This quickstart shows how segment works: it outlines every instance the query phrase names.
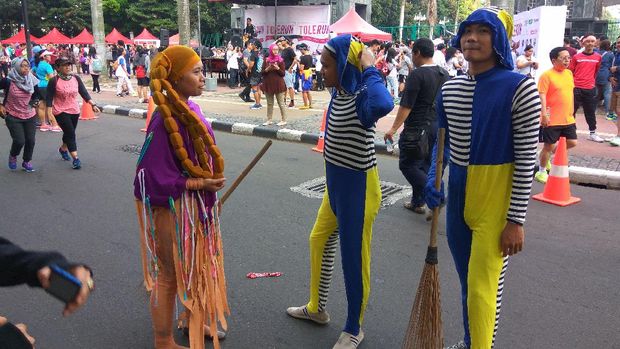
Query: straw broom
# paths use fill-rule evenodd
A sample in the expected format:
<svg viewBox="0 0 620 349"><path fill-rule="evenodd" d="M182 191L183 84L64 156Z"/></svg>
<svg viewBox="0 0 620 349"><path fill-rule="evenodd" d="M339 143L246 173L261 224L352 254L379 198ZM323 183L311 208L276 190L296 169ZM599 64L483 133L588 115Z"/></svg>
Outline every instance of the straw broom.
<svg viewBox="0 0 620 349"><path fill-rule="evenodd" d="M443 349L443 339L440 298L440 289L438 269L437 246L437 233L438 225L439 207L435 207L433 211L430 238L430 243L428 247L425 263L412 309L408 327L402 347L404 349ZM445 128L439 129L438 144L438 149L436 159L436 165L435 188L440 191L442 175L445 134Z"/></svg>

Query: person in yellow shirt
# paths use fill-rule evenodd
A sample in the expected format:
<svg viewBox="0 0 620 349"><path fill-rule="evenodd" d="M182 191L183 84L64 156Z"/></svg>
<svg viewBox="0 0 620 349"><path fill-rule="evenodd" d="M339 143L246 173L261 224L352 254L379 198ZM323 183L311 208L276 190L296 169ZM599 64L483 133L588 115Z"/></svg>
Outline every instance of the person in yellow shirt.
<svg viewBox="0 0 620 349"><path fill-rule="evenodd" d="M574 97L573 93L574 85L573 74L568 68L570 61L570 55L566 47L556 47L550 51L550 57L553 67L542 74L539 79L538 86L541 102L541 122L543 147L540 153L540 165L534 179L542 183L546 183L548 176L547 170L550 170L550 156L555 150L556 144L560 137L566 137L568 149L575 147L577 143L576 121L573 114L574 108Z"/></svg>

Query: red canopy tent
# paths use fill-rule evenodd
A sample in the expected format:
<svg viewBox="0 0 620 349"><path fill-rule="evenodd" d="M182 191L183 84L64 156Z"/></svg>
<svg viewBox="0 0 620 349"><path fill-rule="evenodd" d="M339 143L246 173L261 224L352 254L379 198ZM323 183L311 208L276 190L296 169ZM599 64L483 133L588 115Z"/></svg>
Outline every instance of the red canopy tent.
<svg viewBox="0 0 620 349"><path fill-rule="evenodd" d="M18 44L26 43L25 35L25 31L22 27L19 32L15 35L11 37L1 41L2 44ZM31 34L30 37L31 41L36 43L39 39L35 37L35 36Z"/></svg>
<svg viewBox="0 0 620 349"><path fill-rule="evenodd" d="M156 37L145 28L143 30L138 36L134 37L134 41L138 41L140 40L147 41L160 40Z"/></svg>
<svg viewBox="0 0 620 349"><path fill-rule="evenodd" d="M113 28L113 29L105 38L106 43L117 44L118 40L122 40L125 44L133 44L133 41L122 34L115 28Z"/></svg>
<svg viewBox="0 0 620 349"><path fill-rule="evenodd" d="M37 40L37 43L48 44L70 44L72 39L63 34L57 29L56 28L52 28L52 29L49 33Z"/></svg>
<svg viewBox="0 0 620 349"><path fill-rule="evenodd" d="M94 38L92 34L88 32L88 31L85 27L82 32L76 36L72 38L70 43L73 44L94 44Z"/></svg>
<svg viewBox="0 0 620 349"><path fill-rule="evenodd" d="M169 44L170 46L179 45L180 36L178 33L169 37ZM198 41L193 39L190 39L190 46L194 48L198 47L199 45Z"/></svg>
<svg viewBox="0 0 620 349"><path fill-rule="evenodd" d="M376 28L367 22L358 15L354 8L351 8L342 18L330 26L330 29L337 34L351 34L359 38L363 41L370 41L376 39L382 41L393 41L391 33L384 32Z"/></svg>

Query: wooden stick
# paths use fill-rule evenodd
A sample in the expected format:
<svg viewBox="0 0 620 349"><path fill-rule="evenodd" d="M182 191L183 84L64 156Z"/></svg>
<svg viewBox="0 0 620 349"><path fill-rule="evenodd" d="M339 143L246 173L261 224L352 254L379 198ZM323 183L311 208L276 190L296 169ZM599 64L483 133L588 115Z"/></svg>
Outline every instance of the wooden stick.
<svg viewBox="0 0 620 349"><path fill-rule="evenodd" d="M436 156L435 177L435 189L440 192L441 189L441 184L443 173L443 169L445 134L445 128L440 128L438 138L438 147ZM439 216L440 206L433 209L433 214L431 228L430 247L437 247L437 235Z"/></svg>
<svg viewBox="0 0 620 349"><path fill-rule="evenodd" d="M222 206L228 198L249 173L266 152L272 144L272 140L268 140L259 152L236 179L230 187L225 193L220 200Z"/></svg>

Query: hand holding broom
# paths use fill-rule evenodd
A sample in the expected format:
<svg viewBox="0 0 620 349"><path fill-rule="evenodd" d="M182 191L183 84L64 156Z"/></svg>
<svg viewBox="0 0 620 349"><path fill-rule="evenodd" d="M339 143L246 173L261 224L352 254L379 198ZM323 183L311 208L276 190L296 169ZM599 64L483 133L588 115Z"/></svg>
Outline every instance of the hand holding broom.
<svg viewBox="0 0 620 349"><path fill-rule="evenodd" d="M412 309L409 323L402 347L404 349L443 349L443 339L440 298L440 288L438 270L437 245L437 234L439 214L440 207L435 207L433 211L430 240L424 267ZM439 131L437 152L436 156L435 187L437 191L441 190L441 180L442 180L445 134L445 129L441 128Z"/></svg>

